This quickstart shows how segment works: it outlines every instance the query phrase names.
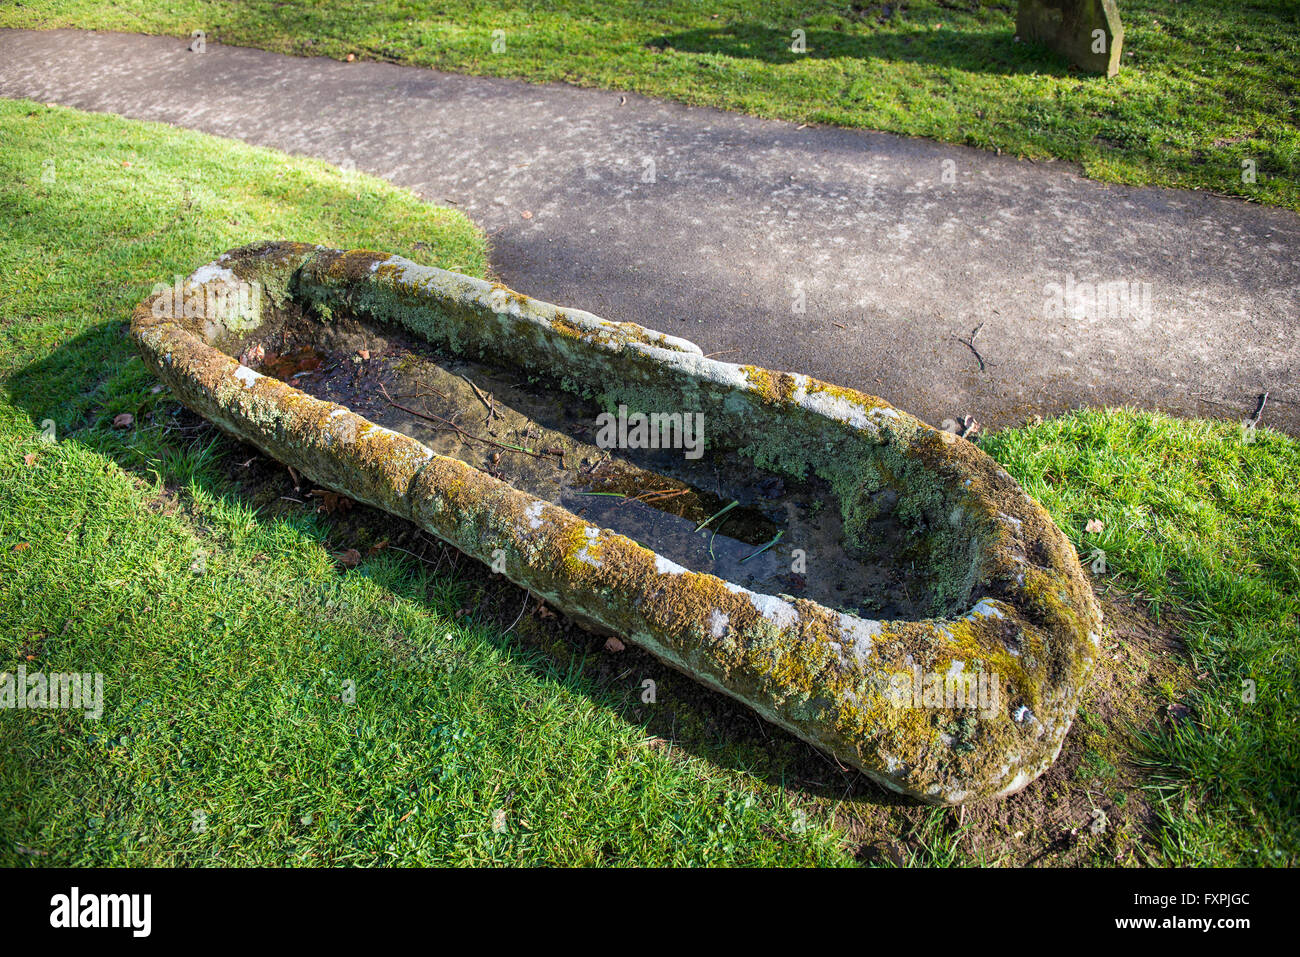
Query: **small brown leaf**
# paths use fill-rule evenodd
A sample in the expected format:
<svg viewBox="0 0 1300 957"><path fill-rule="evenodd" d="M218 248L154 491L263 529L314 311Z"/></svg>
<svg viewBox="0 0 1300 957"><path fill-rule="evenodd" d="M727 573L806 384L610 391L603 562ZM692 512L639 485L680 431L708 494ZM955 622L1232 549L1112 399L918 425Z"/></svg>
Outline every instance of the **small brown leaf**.
<svg viewBox="0 0 1300 957"><path fill-rule="evenodd" d="M352 548L348 549L334 556L342 565L349 568L356 567L360 562L362 557L359 551Z"/></svg>
<svg viewBox="0 0 1300 957"><path fill-rule="evenodd" d="M372 546L367 553L367 557L372 556L388 547L389 543L388 539L384 539Z"/></svg>
<svg viewBox="0 0 1300 957"><path fill-rule="evenodd" d="M344 513L351 509L353 504L351 500L337 493L327 490L320 489L309 492L309 496L321 498L322 503L318 508L318 512L323 512L327 514Z"/></svg>
<svg viewBox="0 0 1300 957"><path fill-rule="evenodd" d="M134 416L128 413L121 413L114 417L112 424L114 428L128 428L132 426L134 422Z"/></svg>
<svg viewBox="0 0 1300 957"><path fill-rule="evenodd" d="M259 369L263 374L286 381L297 377L303 373L314 372L319 369L323 361L321 353L310 345L303 345L285 354L267 353Z"/></svg>
<svg viewBox="0 0 1300 957"><path fill-rule="evenodd" d="M21 542L14 545L11 550L14 552L20 552L30 550L31 546L29 543Z"/></svg>
<svg viewBox="0 0 1300 957"><path fill-rule="evenodd" d="M611 653L618 653L624 651L626 646L618 637L611 636L606 639L604 646L604 651Z"/></svg>
<svg viewBox="0 0 1300 957"><path fill-rule="evenodd" d="M1089 534L1097 534L1103 531L1104 525L1099 519L1090 519L1085 526L1085 532Z"/></svg>
<svg viewBox="0 0 1300 957"><path fill-rule="evenodd" d="M533 212L526 210L521 212L521 217L524 219L531 219L533 216Z"/></svg>
<svg viewBox="0 0 1300 957"><path fill-rule="evenodd" d="M33 453L29 453L24 456L24 461L25 465L30 467L35 463L37 459L37 455Z"/></svg>

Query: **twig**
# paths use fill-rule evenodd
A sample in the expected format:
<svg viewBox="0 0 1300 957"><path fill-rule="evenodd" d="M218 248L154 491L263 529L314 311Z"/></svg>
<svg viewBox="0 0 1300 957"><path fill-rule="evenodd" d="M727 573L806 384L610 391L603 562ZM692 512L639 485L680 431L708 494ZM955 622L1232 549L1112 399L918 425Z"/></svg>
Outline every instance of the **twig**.
<svg viewBox="0 0 1300 957"><path fill-rule="evenodd" d="M467 377L462 374L460 377L471 387L478 398L488 410L490 414L492 410L492 405L489 401L474 383Z"/></svg>
<svg viewBox="0 0 1300 957"><path fill-rule="evenodd" d="M427 564L431 565L435 564L433 562L423 556L403 548L391 544L384 547L389 549L401 552Z"/></svg>
<svg viewBox="0 0 1300 957"><path fill-rule="evenodd" d="M979 323L974 329L968 338L962 338L955 335L950 336L950 338L961 343L966 345L975 356L979 364L979 371L984 371L988 364L974 345L974 341L983 327L984 323Z"/></svg>
<svg viewBox="0 0 1300 957"><path fill-rule="evenodd" d="M443 423L446 427L455 431L467 440L476 441L501 449L518 452L530 455L536 458L541 458L543 453L517 446L497 442L491 439L476 436L468 432L453 421L430 413L423 413L395 402L389 394L385 387L381 385L380 390L388 401L388 405L423 419Z"/></svg>
<svg viewBox="0 0 1300 957"><path fill-rule="evenodd" d="M516 626L526 610L530 595L525 589L525 597L519 613L514 621L503 633L504 634L508 633Z"/></svg>
<svg viewBox="0 0 1300 957"><path fill-rule="evenodd" d="M420 382L418 384L431 391L423 392L398 394L398 398L421 397L426 397L431 394L442 398L446 400L450 401L450 397L427 383Z"/></svg>
<svg viewBox="0 0 1300 957"><path fill-rule="evenodd" d="M666 489L647 492L625 500L624 504L629 501L637 501L643 503L656 502L664 500L684 494L691 490L683 488L684 489Z"/></svg>

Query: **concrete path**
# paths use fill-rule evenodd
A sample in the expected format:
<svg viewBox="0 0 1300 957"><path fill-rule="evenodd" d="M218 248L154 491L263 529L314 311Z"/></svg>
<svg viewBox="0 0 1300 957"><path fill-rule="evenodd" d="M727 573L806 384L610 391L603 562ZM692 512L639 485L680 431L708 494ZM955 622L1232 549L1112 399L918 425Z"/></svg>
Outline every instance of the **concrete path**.
<svg viewBox="0 0 1300 957"><path fill-rule="evenodd" d="M217 45L189 54L184 40L116 34L4 31L0 33L0 93L184 126L365 169L471 215L492 235L494 267L504 282L527 294L693 339L720 358L803 372L874 393L936 424L969 413L990 427L1087 404L1136 404L1184 414L1242 418L1265 389L1272 394L1263 422L1300 434L1300 216L1201 193L1107 186L1083 179L1064 164L1035 164L974 150L888 135L794 125L599 91L450 75L411 67L300 58ZM1054 315L1068 285L1124 282L1135 293L1128 304L1104 301L1082 318Z"/></svg>

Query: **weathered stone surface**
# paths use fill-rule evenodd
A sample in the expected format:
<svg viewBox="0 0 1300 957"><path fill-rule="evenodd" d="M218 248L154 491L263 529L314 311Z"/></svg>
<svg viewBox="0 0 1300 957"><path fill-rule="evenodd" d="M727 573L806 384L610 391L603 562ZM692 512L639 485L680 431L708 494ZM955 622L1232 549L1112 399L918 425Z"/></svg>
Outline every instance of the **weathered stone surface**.
<svg viewBox="0 0 1300 957"><path fill-rule="evenodd" d="M1059 751L1100 644L1100 611L1069 540L1005 471L966 440L934 429L873 397L803 376L714 361L684 340L530 299L502 286L375 252L344 252L291 243L267 243L229 252L191 276L186 296L256 283L253 307L241 316L170 307L158 291L136 309L131 331L147 362L186 406L323 485L408 519L483 562L504 558L504 575L581 621L621 636L895 790L935 803L951 804L1014 793L1046 769ZM711 417L710 454L747 457L774 473L825 481L840 504L846 540L871 525L882 490L894 496L932 576L934 616L918 620L871 621L806 599L760 594L708 574L692 572L637 543L396 432L245 366L233 356L259 327L271 327L291 301L324 323L342 312L401 327L454 354L488 356L569 390L583 389L640 408L698 409ZM985 675L998 692L979 709L897 693L899 675Z"/></svg>
<svg viewBox="0 0 1300 957"><path fill-rule="evenodd" d="M1115 0L1019 0L1016 25L1017 35L1024 41L1041 43L1061 54L1083 69L1112 76L1119 72L1123 37L1123 29Z"/></svg>

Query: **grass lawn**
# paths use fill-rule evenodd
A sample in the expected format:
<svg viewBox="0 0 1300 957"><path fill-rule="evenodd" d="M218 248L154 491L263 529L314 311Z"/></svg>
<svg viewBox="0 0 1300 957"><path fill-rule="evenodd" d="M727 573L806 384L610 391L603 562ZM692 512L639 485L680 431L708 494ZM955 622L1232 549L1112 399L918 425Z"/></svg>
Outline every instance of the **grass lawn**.
<svg viewBox="0 0 1300 957"><path fill-rule="evenodd" d="M385 60L473 73L632 91L775 118L897 132L1045 159L1080 162L1088 176L1119 182L1207 189L1300 210L1300 7L1291 0L1151 0L1120 3L1125 32L1123 70L1112 80L1075 73L1049 52L1013 41L1016 0L907 0L887 3L636 0L474 3L464 0L431 3L418 0L238 0L30 0L0 9L0 26L89 28L187 36L200 28L214 41L298 54ZM792 53L794 29L804 30L807 53ZM1242 181L1245 160L1255 162L1255 182Z"/></svg>
<svg viewBox="0 0 1300 957"><path fill-rule="evenodd" d="M1294 702L1300 622L1300 443L1261 427L1248 443L1238 426L1119 411L1088 411L990 437L985 446L1044 502L1083 551L1105 549L1106 654L1057 767L1016 797L959 813L903 803L631 647L620 655L411 526L364 508L323 514L311 489L182 409L143 369L124 333L130 310L152 288L234 246L265 237L378 248L482 276L487 269L484 237L458 213L433 208L378 180L201 134L24 102L0 104L0 293L0 671L103 672L103 719L65 711L0 712L0 864L653 864L1296 863L1300 745ZM640 701L645 677L658 683L657 703ZM1254 703L1242 702L1242 678L1256 682ZM1105 523L1097 536L1081 531L1092 517Z"/></svg>

